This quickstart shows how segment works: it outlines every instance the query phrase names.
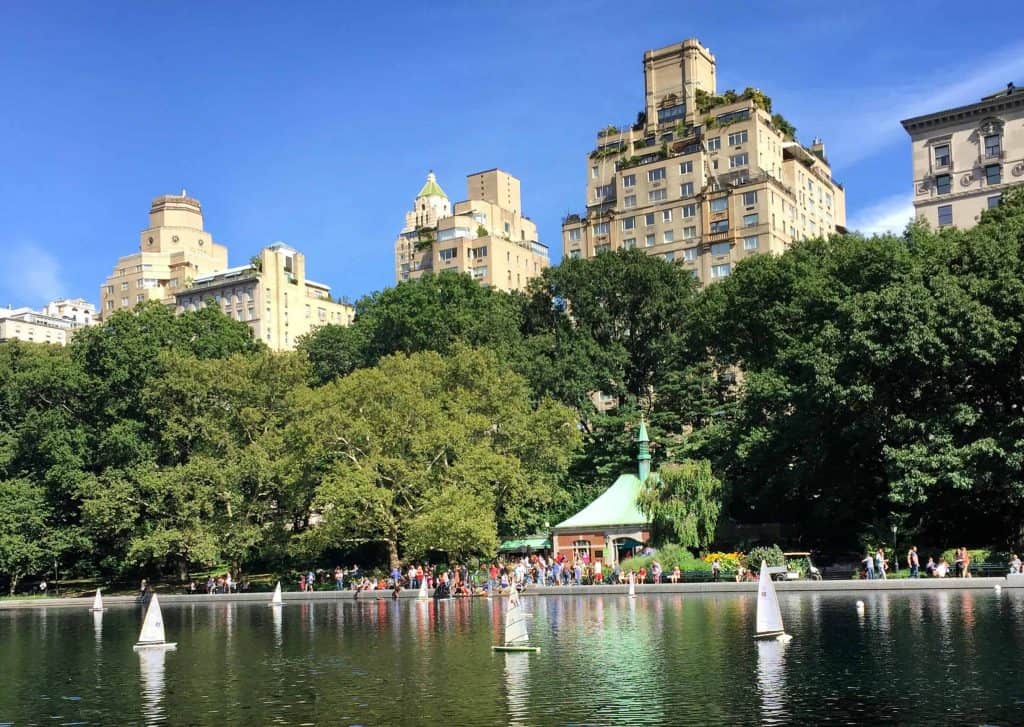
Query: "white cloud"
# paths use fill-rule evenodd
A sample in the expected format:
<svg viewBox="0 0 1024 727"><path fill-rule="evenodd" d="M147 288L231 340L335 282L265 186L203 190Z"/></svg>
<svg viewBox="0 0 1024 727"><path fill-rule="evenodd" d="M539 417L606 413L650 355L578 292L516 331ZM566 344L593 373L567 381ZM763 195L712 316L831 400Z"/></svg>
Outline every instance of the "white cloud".
<svg viewBox="0 0 1024 727"><path fill-rule="evenodd" d="M0 301L3 305L38 307L63 294L64 288L60 274L60 264L57 258L39 246L31 243L15 243L7 252L7 260L0 273L0 290L9 300Z"/></svg>
<svg viewBox="0 0 1024 727"><path fill-rule="evenodd" d="M858 231L867 236L886 233L901 234L913 217L913 207L910 194L901 194L886 198L862 210L852 217L848 227L854 231Z"/></svg>
<svg viewBox="0 0 1024 727"><path fill-rule="evenodd" d="M863 90L853 108L860 107L861 111L837 115L833 124L822 118L822 123L829 127L828 138L834 140L831 156L843 167L848 167L895 142L910 142L900 123L901 120L977 102L984 96L1003 90L1008 82L1024 78L1024 42L1004 49L986 58L979 59L964 67L975 71L952 84L946 76L921 76L919 81L899 86L889 83L883 87Z"/></svg>

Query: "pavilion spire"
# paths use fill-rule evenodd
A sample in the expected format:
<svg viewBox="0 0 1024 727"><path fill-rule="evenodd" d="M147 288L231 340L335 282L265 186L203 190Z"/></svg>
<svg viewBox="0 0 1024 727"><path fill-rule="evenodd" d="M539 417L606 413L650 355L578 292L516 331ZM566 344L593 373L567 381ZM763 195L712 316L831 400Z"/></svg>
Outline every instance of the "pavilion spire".
<svg viewBox="0 0 1024 727"><path fill-rule="evenodd" d="M650 476L651 458L648 433L643 415L641 415L640 425L638 435L636 440L639 446L638 458L638 470L639 478L643 483Z"/></svg>

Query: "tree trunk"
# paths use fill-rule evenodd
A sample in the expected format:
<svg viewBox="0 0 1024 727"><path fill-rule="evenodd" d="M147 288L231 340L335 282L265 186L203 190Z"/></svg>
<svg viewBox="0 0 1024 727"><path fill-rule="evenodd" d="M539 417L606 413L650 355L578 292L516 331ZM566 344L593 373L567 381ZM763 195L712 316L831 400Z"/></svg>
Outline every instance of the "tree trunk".
<svg viewBox="0 0 1024 727"><path fill-rule="evenodd" d="M389 559L389 566L392 570L400 566L399 556L397 546L397 541L394 539L387 540Z"/></svg>
<svg viewBox="0 0 1024 727"><path fill-rule="evenodd" d="M187 581L188 577L188 562L187 558L178 558L178 571L179 581L183 583Z"/></svg>
<svg viewBox="0 0 1024 727"><path fill-rule="evenodd" d="M20 579L17 574L11 573L9 595L13 597L15 595L16 587Z"/></svg>

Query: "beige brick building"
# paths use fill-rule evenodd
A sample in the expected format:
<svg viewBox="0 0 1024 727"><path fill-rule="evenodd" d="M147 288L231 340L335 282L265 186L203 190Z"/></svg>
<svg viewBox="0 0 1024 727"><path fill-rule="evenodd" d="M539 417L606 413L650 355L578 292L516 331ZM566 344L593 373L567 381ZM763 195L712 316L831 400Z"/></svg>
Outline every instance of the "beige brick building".
<svg viewBox="0 0 1024 727"><path fill-rule="evenodd" d="M303 254L283 243L275 243L263 249L248 265L226 269L215 273L194 278L190 287L175 294L177 312L199 309L212 301L228 316L247 323L255 339L263 341L272 351L293 350L298 338L325 324L350 325L355 315L351 305L332 299L330 287L306 278L306 262Z"/></svg>
<svg viewBox="0 0 1024 727"><path fill-rule="evenodd" d="M523 289L528 281L549 265L548 248L538 241L536 225L522 213L520 183L517 178L499 169L494 169L467 176L467 199L452 206L431 172L418 195L395 244L396 282L418 278L425 272L438 273L449 270L469 274L482 284L506 291Z"/></svg>
<svg viewBox="0 0 1024 727"><path fill-rule="evenodd" d="M845 192L833 178L822 141L816 140L808 149L796 141L786 119L772 112L770 99L757 89L717 94L715 56L695 38L644 54L645 104L635 123L621 128L611 125L598 132L596 148L589 153L586 166L587 212L568 215L562 223L563 252L566 257L591 257L605 250L640 248L686 267L704 284L729 275L736 263L749 255L783 251L795 240L831 234L845 227Z"/></svg>
<svg viewBox="0 0 1024 727"><path fill-rule="evenodd" d="M48 303L40 312L27 307L0 309L0 341L14 340L61 345L65 345L70 341L76 330L96 324L95 307L83 299L59 299Z"/></svg>
<svg viewBox="0 0 1024 727"><path fill-rule="evenodd" d="M149 227L141 232L139 252L120 258L100 290L100 316L105 316L117 310L132 309L138 303L154 300L173 305L176 292L189 286L193 279L228 267L228 255L227 248L214 242L210 233L204 229L201 206L199 200L186 196L184 190L181 195L167 195L154 198L149 214Z"/></svg>
<svg viewBox="0 0 1024 727"><path fill-rule="evenodd" d="M998 204L1004 189L1024 183L1024 90L1009 83L1007 88L976 103L904 120L902 125L911 137L914 190L913 203L916 217L924 219L934 228L952 226L969 229L979 220L982 211Z"/></svg>

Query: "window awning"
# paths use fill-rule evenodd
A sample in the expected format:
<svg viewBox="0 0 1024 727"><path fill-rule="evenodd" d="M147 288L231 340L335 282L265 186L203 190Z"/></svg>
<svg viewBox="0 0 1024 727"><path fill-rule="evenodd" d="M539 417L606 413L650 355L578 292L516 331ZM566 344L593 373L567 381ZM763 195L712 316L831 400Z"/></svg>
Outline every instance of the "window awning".
<svg viewBox="0 0 1024 727"><path fill-rule="evenodd" d="M499 552L525 552L531 550L539 550L548 549L552 546L550 539L542 536L518 539L514 539L503 541L499 548Z"/></svg>

